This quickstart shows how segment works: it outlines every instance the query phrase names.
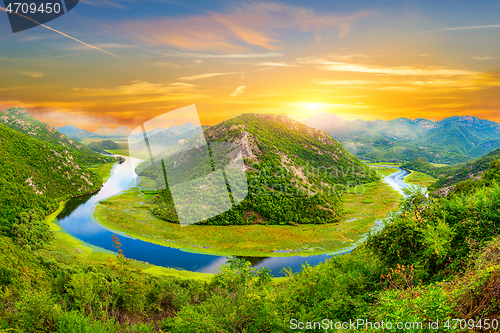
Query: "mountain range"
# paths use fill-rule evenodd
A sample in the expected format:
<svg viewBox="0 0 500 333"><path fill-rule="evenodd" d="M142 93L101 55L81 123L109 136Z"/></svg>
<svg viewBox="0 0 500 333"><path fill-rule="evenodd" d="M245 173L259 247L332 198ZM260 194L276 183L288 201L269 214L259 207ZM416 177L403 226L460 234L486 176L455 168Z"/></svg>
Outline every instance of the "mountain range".
<svg viewBox="0 0 500 333"><path fill-rule="evenodd" d="M388 121L378 120L371 121L357 120L349 121L328 113L319 113L303 121L307 125L323 130L339 141L350 151L360 158L375 161L393 161L398 162L411 160L418 157L424 157L431 162L453 164L472 160L500 147L500 124L492 121L470 116L454 116L437 121L433 121L421 118L417 119L400 118Z"/></svg>
<svg viewBox="0 0 500 333"><path fill-rule="evenodd" d="M133 131L124 124L112 130L106 126L102 126L94 132L91 132L72 125L67 125L59 127L53 126L53 128L63 134L76 140L80 140L85 138L100 139L111 139L126 138L142 140L143 138L143 133L130 135ZM168 128L159 127L149 131L145 134L150 138L159 133L163 133L163 136L170 137L175 135L179 135L194 129L199 126L189 122L179 126L175 125Z"/></svg>
<svg viewBox="0 0 500 333"><path fill-rule="evenodd" d="M94 132L91 132L84 129L81 129L75 126L69 125L59 127L53 126L56 130L73 139L94 138L117 138L126 137L133 131L125 125L122 125L113 130L105 126L100 127L99 129Z"/></svg>

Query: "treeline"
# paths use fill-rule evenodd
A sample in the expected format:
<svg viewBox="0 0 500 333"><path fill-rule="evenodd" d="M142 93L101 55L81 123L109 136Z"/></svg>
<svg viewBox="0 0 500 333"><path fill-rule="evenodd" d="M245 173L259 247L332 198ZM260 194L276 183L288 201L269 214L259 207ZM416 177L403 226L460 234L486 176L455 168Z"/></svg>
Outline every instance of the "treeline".
<svg viewBox="0 0 500 333"><path fill-rule="evenodd" d="M407 198L401 207L401 214L392 217L383 230L373 235L352 253L334 257L314 267L305 265L300 273L287 271L287 277L275 281L266 268L255 269L247 262L232 258L209 282L152 276L138 269L120 252L117 258L99 268L66 265L36 257L4 237L0 237L0 328L12 328L16 332L285 332L300 327L300 332L321 332L335 323L363 318L363 325L345 331L374 330L368 322L423 323L422 327L411 327L407 332L435 332L427 323L438 320L441 328L451 332L491 330L498 325L500 287L500 241L497 231L500 224L500 161L494 161L480 182L470 183L465 191L458 190L441 199L429 198L417 191ZM120 249L119 239L114 237L115 246ZM325 317L333 322L324 322Z"/></svg>

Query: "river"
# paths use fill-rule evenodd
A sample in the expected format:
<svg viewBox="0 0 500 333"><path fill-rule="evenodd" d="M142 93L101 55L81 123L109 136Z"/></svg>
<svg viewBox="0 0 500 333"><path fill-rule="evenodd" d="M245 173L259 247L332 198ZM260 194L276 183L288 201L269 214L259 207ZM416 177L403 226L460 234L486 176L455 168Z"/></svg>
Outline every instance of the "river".
<svg viewBox="0 0 500 333"><path fill-rule="evenodd" d="M75 198L68 201L63 210L57 215L57 223L65 232L86 243L98 251L109 251L116 252L112 238L113 233L118 235L122 244L121 248L125 256L132 259L150 263L154 265L192 271L208 273L215 273L218 267L227 261L226 256L221 256L189 252L162 246L130 237L122 233L105 228L94 219L92 215L96 205L99 201L121 193L135 185L136 176L132 171L142 160L126 156L126 161L121 164L115 164L112 169L110 178L106 182L98 193ZM298 272L306 262L313 267L333 255L343 254L351 251L358 245L354 243L338 252L312 256L272 257L246 257L254 267L259 268L268 266L274 276L284 276L283 268L291 268L293 272ZM402 189L409 185L403 181L411 172L394 167L397 171L383 178L385 182L404 195ZM382 229L384 224L384 219L379 219L371 230L376 231ZM363 241L368 235L364 234L358 241Z"/></svg>

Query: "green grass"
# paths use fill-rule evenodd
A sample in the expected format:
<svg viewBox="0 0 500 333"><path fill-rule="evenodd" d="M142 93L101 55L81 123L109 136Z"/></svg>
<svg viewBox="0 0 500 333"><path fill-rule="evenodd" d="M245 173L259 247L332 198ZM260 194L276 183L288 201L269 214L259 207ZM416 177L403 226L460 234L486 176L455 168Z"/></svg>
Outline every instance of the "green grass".
<svg viewBox="0 0 500 333"><path fill-rule="evenodd" d="M438 179L434 177L424 173L415 171L411 171L412 173L404 180L408 183L424 187L427 187L434 183L434 182Z"/></svg>
<svg viewBox="0 0 500 333"><path fill-rule="evenodd" d="M398 171L399 170L397 170L393 168L378 166L371 166L371 168L375 170L381 177L384 177L389 175ZM389 164L384 164L387 165L391 165ZM396 164L395 167L397 167Z"/></svg>
<svg viewBox="0 0 500 333"><path fill-rule="evenodd" d="M370 162L366 164L373 165L385 165L399 167L400 165L399 163L389 162Z"/></svg>
<svg viewBox="0 0 500 333"><path fill-rule="evenodd" d="M109 179L112 167L117 162L111 162L109 163L94 165L90 166L88 169L96 174L101 178L103 183L107 181Z"/></svg>
<svg viewBox="0 0 500 333"><path fill-rule="evenodd" d="M442 167L449 166L449 164L432 163L429 163L432 165L436 167Z"/></svg>
<svg viewBox="0 0 500 333"><path fill-rule="evenodd" d="M311 255L334 252L350 246L355 242L373 226L376 219L383 217L397 207L400 196L386 184L380 182L360 186L344 195L346 215L343 221L337 224L286 226L271 225L217 226L192 225L184 227L164 221L152 215L149 206L152 195L135 188L124 193L101 202L94 211L94 217L105 226L143 240L165 246L204 253L224 255L259 256L276 256ZM287 253L277 253L273 251L294 251Z"/></svg>

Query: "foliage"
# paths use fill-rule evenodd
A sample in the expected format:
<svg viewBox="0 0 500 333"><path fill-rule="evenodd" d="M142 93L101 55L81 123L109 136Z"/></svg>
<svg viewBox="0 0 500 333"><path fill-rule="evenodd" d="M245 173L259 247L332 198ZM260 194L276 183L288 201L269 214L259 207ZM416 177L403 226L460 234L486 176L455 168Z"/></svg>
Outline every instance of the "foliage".
<svg viewBox="0 0 500 333"><path fill-rule="evenodd" d="M9 234L11 225L21 212L36 210L44 214L48 214L57 208L59 201L98 190L101 184L100 179L86 168L71 151L64 146L57 146L24 135L0 124L0 171L3 175L0 179L0 225L4 233Z"/></svg>
<svg viewBox="0 0 500 333"><path fill-rule="evenodd" d="M16 243L28 250L35 250L41 248L44 242L50 241L53 237L52 233L49 227L41 218L39 214L34 211L27 212L29 213L24 212L20 213L19 218L12 226L12 234Z"/></svg>

